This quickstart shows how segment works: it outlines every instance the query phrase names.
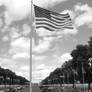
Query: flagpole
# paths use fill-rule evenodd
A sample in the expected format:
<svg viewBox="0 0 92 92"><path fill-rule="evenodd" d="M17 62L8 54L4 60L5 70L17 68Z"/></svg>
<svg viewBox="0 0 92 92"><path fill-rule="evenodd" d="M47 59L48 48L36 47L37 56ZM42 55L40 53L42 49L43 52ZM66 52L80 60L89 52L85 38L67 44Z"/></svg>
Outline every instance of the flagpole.
<svg viewBox="0 0 92 92"><path fill-rule="evenodd" d="M33 1L31 5L32 9L33 13L32 12L33 16L32 14L34 23L33 27L34 26L33 30L35 31L32 31L36 33L36 22L34 21L36 21L35 17L35 13Z"/></svg>
<svg viewBox="0 0 92 92"><path fill-rule="evenodd" d="M32 5L33 1L31 0L31 26L30 39L30 92L32 92L32 32L33 34L32 29Z"/></svg>

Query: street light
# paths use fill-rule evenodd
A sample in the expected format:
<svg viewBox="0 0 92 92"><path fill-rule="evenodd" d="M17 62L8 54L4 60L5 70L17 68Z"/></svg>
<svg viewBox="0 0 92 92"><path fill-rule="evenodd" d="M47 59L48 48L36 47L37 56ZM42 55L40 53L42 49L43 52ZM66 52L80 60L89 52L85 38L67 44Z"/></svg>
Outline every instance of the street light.
<svg viewBox="0 0 92 92"><path fill-rule="evenodd" d="M88 77L90 77L90 73L91 73L90 70L92 67L92 58L90 58L88 59L89 63L90 66L88 75L89 75ZM88 90L90 90L90 79L88 78L89 81L88 86Z"/></svg>

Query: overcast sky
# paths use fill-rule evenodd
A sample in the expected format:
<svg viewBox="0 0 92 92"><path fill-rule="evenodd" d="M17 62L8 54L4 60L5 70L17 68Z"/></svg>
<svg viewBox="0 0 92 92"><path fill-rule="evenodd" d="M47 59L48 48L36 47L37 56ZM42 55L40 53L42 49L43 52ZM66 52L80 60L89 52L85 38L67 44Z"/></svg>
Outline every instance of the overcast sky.
<svg viewBox="0 0 92 92"><path fill-rule="evenodd" d="M89 37L92 37L92 1L90 0L49 0L34 0L33 2L34 4L44 8L47 9L54 11L58 13L68 12L70 15L73 21L74 25L74 29L72 30L66 29L58 30L54 32L51 32L45 29L41 28L40 29L36 29L36 34L35 31L32 40L32 59L32 81L35 82L39 82L43 79L49 75L49 73L58 67L60 67L65 61L70 59L72 58L70 54L73 49L75 49L76 45L81 44L87 44ZM33 26L34 28L34 24L33 22Z"/></svg>
<svg viewBox="0 0 92 92"><path fill-rule="evenodd" d="M31 0L0 0L0 65L1 67L10 69L18 75L20 75L27 78L28 80L29 78L29 65L30 67L29 63L30 59L29 61L30 56L29 52L30 52L30 22L31 17L30 16L31 12L30 14L31 8Z"/></svg>

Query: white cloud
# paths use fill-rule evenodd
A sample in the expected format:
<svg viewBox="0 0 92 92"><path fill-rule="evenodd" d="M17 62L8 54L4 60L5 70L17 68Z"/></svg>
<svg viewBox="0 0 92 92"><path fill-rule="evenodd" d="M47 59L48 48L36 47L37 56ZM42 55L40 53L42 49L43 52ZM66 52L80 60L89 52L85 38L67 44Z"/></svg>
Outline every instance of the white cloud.
<svg viewBox="0 0 92 92"><path fill-rule="evenodd" d="M38 36L44 37L45 36L50 36L56 33L57 32L53 31L54 32L47 30L43 28L38 28L40 29L36 29L36 34L37 32Z"/></svg>
<svg viewBox="0 0 92 92"><path fill-rule="evenodd" d="M32 61L37 60L37 61L39 60L43 60L47 57L45 56L44 56L40 55L42 56L38 55L32 55Z"/></svg>
<svg viewBox="0 0 92 92"><path fill-rule="evenodd" d="M74 29L64 29L63 32L58 32L60 36L61 33L63 37L63 35L68 35L72 34L73 35L77 34L78 30L74 27Z"/></svg>
<svg viewBox="0 0 92 92"><path fill-rule="evenodd" d="M17 28L13 27L12 27L8 30L10 31L9 34L11 39L15 39L21 36L21 34L19 34L19 30Z"/></svg>
<svg viewBox="0 0 92 92"><path fill-rule="evenodd" d="M29 59L30 57L28 53L24 52L25 53L17 53L13 55L13 59L23 58L21 59L25 58L23 59Z"/></svg>
<svg viewBox="0 0 92 92"><path fill-rule="evenodd" d="M79 27L79 26L88 25L92 23L92 7L88 6L88 4L83 5L79 4L75 6L75 11L79 12L79 13L75 20L75 24Z"/></svg>
<svg viewBox="0 0 92 92"><path fill-rule="evenodd" d="M91 23L92 23L92 11L88 12L87 12L79 16L75 19L75 23L77 26L81 26L86 24L87 25Z"/></svg>
<svg viewBox="0 0 92 92"><path fill-rule="evenodd" d="M23 72L20 71L15 72L18 74L16 75L22 76L30 80L30 76L29 71L27 72L21 71Z"/></svg>
<svg viewBox="0 0 92 92"><path fill-rule="evenodd" d="M7 36L3 36L2 39L2 41L6 41L4 42L9 41L9 37Z"/></svg>
<svg viewBox="0 0 92 92"><path fill-rule="evenodd" d="M79 4L75 5L75 11L79 11L77 12L82 11L80 12L84 11L83 12L91 10L91 7L88 6L88 4L81 5L81 3L77 3Z"/></svg>
<svg viewBox="0 0 92 92"><path fill-rule="evenodd" d="M22 65L21 70L26 71L30 70L29 69L29 67L27 66L23 66ZM30 65L29 64L29 66L30 66Z"/></svg>
<svg viewBox="0 0 92 92"><path fill-rule="evenodd" d="M42 7L51 7L65 1L68 1L66 0L49 0L51 1L47 0L42 1L44 0L33 0L34 4Z"/></svg>
<svg viewBox="0 0 92 92"><path fill-rule="evenodd" d="M23 32L22 32L24 36L26 36L30 34L31 30L30 26L26 25L28 24L23 24Z"/></svg>
<svg viewBox="0 0 92 92"><path fill-rule="evenodd" d="M21 37L17 39L11 41L11 45L12 49L11 48L12 52L15 52L19 50L19 51L23 51L28 52L30 51L30 39L28 38Z"/></svg>
<svg viewBox="0 0 92 92"><path fill-rule="evenodd" d="M29 60L30 56L30 39L28 38L21 37L19 38L18 38L14 40L12 40L10 46L11 44L11 47L9 51L9 52L12 56L13 59L20 59L18 58L22 59L26 59Z"/></svg>
<svg viewBox="0 0 92 92"><path fill-rule="evenodd" d="M0 17L0 29L3 25L3 21Z"/></svg>
<svg viewBox="0 0 92 92"><path fill-rule="evenodd" d="M38 70L42 70L46 67L44 66L46 65L42 64L38 66L37 69Z"/></svg>
<svg viewBox="0 0 92 92"><path fill-rule="evenodd" d="M52 68L49 68L43 64L39 65L38 65L36 69L36 71L35 69L32 73L32 82L37 82L38 83L42 80L49 75L52 70Z"/></svg>
<svg viewBox="0 0 92 92"><path fill-rule="evenodd" d="M74 29L63 29L56 31L52 32L43 28L38 29L37 32L38 36L43 38L44 39L39 39L39 41L37 45L36 46L35 41L36 40L32 39L32 51L38 53L43 53L49 50L50 50L51 46L52 48L52 43L55 41L60 39L61 38L66 35L73 35L77 34L78 31L75 26Z"/></svg>
<svg viewBox="0 0 92 92"><path fill-rule="evenodd" d="M39 40L39 44L37 45L35 45L35 41L33 39L32 42L32 52L41 53L48 51L51 45L51 41L53 40L42 39L44 40Z"/></svg>
<svg viewBox="0 0 92 92"><path fill-rule="evenodd" d="M6 24L9 24L13 21L20 20L27 17L28 14L29 16L31 9L31 2L30 4L31 0L2 0L4 1L0 0L1 5L4 5L6 8L5 16L6 20Z"/></svg>
<svg viewBox="0 0 92 92"><path fill-rule="evenodd" d="M71 57L70 53L63 53L65 54L61 55L59 62L61 63L61 65L66 61L70 60L71 59L73 58Z"/></svg>
<svg viewBox="0 0 92 92"><path fill-rule="evenodd" d="M13 62L15 61L7 58L1 58L0 56L0 63L2 67L6 68L10 68L11 69L16 66L16 62Z"/></svg>

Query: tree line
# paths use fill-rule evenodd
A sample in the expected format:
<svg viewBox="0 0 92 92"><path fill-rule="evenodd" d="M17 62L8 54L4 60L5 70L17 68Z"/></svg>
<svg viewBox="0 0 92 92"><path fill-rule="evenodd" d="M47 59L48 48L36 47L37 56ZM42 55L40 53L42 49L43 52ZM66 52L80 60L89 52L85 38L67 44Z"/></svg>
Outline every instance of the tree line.
<svg viewBox="0 0 92 92"><path fill-rule="evenodd" d="M41 84L43 85L50 84L59 84L68 83L66 84L71 83L88 83L92 82L92 38L91 36L87 44L83 45L81 44L77 45L75 49L71 51L71 53L72 59L71 59L67 61L64 61L66 62L62 64L60 68L56 68L53 72L49 73L51 74L43 80L42 80Z"/></svg>
<svg viewBox="0 0 92 92"><path fill-rule="evenodd" d="M0 85L24 85L30 82L25 78L21 76L15 75L17 74L9 69L5 69L1 67L0 68Z"/></svg>

